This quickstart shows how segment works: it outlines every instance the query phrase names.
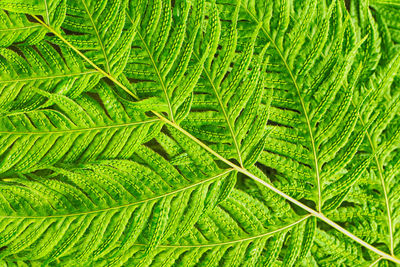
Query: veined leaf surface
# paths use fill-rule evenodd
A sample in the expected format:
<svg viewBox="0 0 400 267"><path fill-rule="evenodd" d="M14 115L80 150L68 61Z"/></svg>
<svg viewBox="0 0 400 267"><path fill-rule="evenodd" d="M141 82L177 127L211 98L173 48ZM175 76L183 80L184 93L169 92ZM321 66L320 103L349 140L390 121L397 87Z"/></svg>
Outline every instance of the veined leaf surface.
<svg viewBox="0 0 400 267"><path fill-rule="evenodd" d="M0 7L0 265L5 266L395 266L400 263L400 113L398 28L400 21L396 11L400 5L395 2L324 0L313 1L186 0L2 0Z"/></svg>

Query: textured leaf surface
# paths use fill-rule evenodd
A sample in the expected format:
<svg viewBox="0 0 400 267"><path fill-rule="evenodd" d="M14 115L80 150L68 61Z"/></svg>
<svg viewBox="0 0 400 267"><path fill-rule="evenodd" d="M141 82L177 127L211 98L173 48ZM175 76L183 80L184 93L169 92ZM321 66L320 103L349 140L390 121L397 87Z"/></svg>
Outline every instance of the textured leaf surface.
<svg viewBox="0 0 400 267"><path fill-rule="evenodd" d="M400 102L399 5L396 1L288 0L255 1L251 0L43 0L1 0L0 5L0 266L322 266L397 266L400 262Z"/></svg>

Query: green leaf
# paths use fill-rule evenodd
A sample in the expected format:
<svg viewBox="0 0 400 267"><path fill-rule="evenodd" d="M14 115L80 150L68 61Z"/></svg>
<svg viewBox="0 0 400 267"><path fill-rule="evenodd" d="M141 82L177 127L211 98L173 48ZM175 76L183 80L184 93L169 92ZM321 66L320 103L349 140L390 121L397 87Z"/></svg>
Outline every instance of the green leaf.
<svg viewBox="0 0 400 267"><path fill-rule="evenodd" d="M399 76L400 58L397 34L399 21L397 1L279 0L262 1L244 0L11 0L2 0L0 4L0 266L341 266L394 266L400 263L400 200L399 196L400 150Z"/></svg>

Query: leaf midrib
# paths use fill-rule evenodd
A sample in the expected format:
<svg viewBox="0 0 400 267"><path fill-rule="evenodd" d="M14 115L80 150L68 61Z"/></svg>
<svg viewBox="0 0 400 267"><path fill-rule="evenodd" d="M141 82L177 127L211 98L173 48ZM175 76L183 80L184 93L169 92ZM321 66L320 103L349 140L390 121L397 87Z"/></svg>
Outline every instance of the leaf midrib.
<svg viewBox="0 0 400 267"><path fill-rule="evenodd" d="M321 184L319 170L318 158L316 150L315 139L314 141L313 133L309 117L302 97L300 92L300 88L288 64L281 51L275 42L265 28L263 24L261 24L261 28L264 33L273 45L275 49L278 53L285 67L288 72L295 87L300 101L307 125L308 130L312 147L313 154L314 160L314 166L316 174L317 185L318 193L318 203L317 207L319 213L322 209L322 199ZM246 8L248 7L242 6L245 10L252 18L257 24L260 24L259 20L252 14L253 13Z"/></svg>
<svg viewBox="0 0 400 267"><path fill-rule="evenodd" d="M212 247L228 245L249 241L260 238L266 237L285 230L290 228L304 221L312 216L313 215L309 214L300 219L293 222L289 224L275 230L267 232L262 234L256 235L249 237L230 241L218 243L205 244L197 245L159 245L159 247L170 248L197 248ZM135 246L147 246L146 244L142 244L136 243Z"/></svg>
<svg viewBox="0 0 400 267"><path fill-rule="evenodd" d="M380 163L376 152L376 148L372 141L371 135L370 134L366 128L365 132L368 140L368 142L372 150L373 155L378 171L378 173L383 191L385 200L385 204L386 208L388 225L389 229L390 249L391 254L394 255L394 244L393 227L393 223L391 217L391 212L389 199L388 197L386 185L381 164ZM361 116L359 112L357 112L357 114L361 123L364 128L365 124L365 123ZM354 105L353 100L352 103Z"/></svg>
<svg viewBox="0 0 400 267"><path fill-rule="evenodd" d="M110 125L98 126L84 128L72 129L61 130L45 131L28 131L24 132L18 131L0 131L0 134L4 134L23 135L41 135L56 134L73 133L78 132L91 131L107 129L116 128L120 128L150 123L160 121L159 119L153 119L151 120L142 121L136 122L131 122L127 123Z"/></svg>
<svg viewBox="0 0 400 267"><path fill-rule="evenodd" d="M155 71L162 88L166 99L169 110L169 114L171 117L171 119L174 123L174 118L172 108L168 94L168 91L166 86L161 76L161 73L155 62L154 58L149 48L139 30L136 27L136 31L151 61L153 67ZM127 16L130 20L133 25L134 22L128 13Z"/></svg>
<svg viewBox="0 0 400 267"><path fill-rule="evenodd" d="M33 28L38 28L43 26L39 25L32 25L30 26L18 27L10 28L0 29L0 32L15 31L28 29Z"/></svg>
<svg viewBox="0 0 400 267"><path fill-rule="evenodd" d="M84 6L86 12L88 16L89 17L97 38L100 46L105 60L106 66L106 70L109 74L110 73L110 69L109 62L105 48L103 43L101 39L97 28L93 20L93 18L89 11L87 6L85 2L85 0L81 0L81 1Z"/></svg>
<svg viewBox="0 0 400 267"><path fill-rule="evenodd" d="M107 208L88 211L84 212L80 212L68 214L64 214L44 216L6 216L0 215L0 218L19 219L41 219L56 218L60 218L78 216L83 216L85 215L106 212L113 210L121 209L141 204L142 203L148 202L169 196L189 189L206 183L212 181L233 171L235 169L228 169L221 173L201 181L189 185L179 189L162 194L157 196L134 202L116 206Z"/></svg>
<svg viewBox="0 0 400 267"><path fill-rule="evenodd" d="M46 23L50 25L50 22L49 13L47 0L44 0L45 9L46 13Z"/></svg>
<svg viewBox="0 0 400 267"><path fill-rule="evenodd" d="M239 162L241 167L243 167L243 162L240 149L238 144L237 139L230 121L220 95L208 71L204 68L203 69L210 83L217 98L220 107L223 113L224 117L229 129L231 136L233 140L234 144L238 157ZM195 58L199 61L200 59L198 55L194 52Z"/></svg>
<svg viewBox="0 0 400 267"><path fill-rule="evenodd" d="M93 70L90 71L80 72L65 74L56 75L44 76L33 77L16 79L4 80L0 80L0 84L5 83L20 82L40 80L44 80L58 78L63 78L67 77L80 76L88 74L96 73L99 71Z"/></svg>

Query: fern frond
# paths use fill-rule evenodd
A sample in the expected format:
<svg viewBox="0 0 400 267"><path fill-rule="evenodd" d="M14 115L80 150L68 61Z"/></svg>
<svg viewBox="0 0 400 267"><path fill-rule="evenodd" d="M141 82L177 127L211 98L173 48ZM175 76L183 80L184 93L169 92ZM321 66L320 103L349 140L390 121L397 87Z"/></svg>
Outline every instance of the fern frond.
<svg viewBox="0 0 400 267"><path fill-rule="evenodd" d="M10 22L14 25L10 27L6 27L6 37L11 38L6 41L10 42L14 38L12 31L17 30L21 30L22 35L30 34L32 33L30 28L24 29L20 29L14 27L18 25L18 20L22 19L24 27L28 25L33 26L32 23L28 23L27 20L22 18L26 16L22 14L31 15L41 15L44 19L45 22L55 28L59 28L63 21L65 16L66 6L66 0L46 0L37 2L32 0L27 1L19 0L5 0L0 2L0 9L8 11L18 13L23 13L19 16L8 12ZM43 38L46 31L43 29L39 29L39 33L35 38L31 39L29 43L35 39L39 40ZM37 22L35 25L38 26ZM22 41L27 39L22 39Z"/></svg>
<svg viewBox="0 0 400 267"><path fill-rule="evenodd" d="M53 94L37 89L32 93L47 98L47 102L43 104L43 108L25 112L8 113L0 117L0 137L2 141L0 148L0 174L11 170L23 173L30 172L60 162L86 162L98 159L129 158L134 152L136 147L152 138L161 126L159 120L146 117L140 110L140 104L146 104L146 101L123 105L116 97L111 90L105 83L101 82L94 89L96 94L91 93L83 94L74 100L58 94Z"/></svg>
<svg viewBox="0 0 400 267"><path fill-rule="evenodd" d="M192 100L192 91L202 71L204 61L207 55L206 50L199 63L192 64L191 60L197 34L201 27L202 13L204 3L201 1L196 2L191 8L191 2L183 1L176 1L172 9L170 1L152 1L147 4L139 2L131 4L127 12L128 19L132 20L138 16L136 12L141 11L144 15L142 22L137 28L137 33L138 37L133 43L132 55L128 62L124 72L128 79L133 82L132 86L136 89L140 97L155 96L159 97L159 101L167 104L168 108L168 117L173 121L181 121L189 112ZM173 21L172 19L173 14L179 14ZM188 30L188 26L191 26L189 34ZM184 39L188 40L184 44ZM190 37L185 37L190 34Z"/></svg>
<svg viewBox="0 0 400 267"><path fill-rule="evenodd" d="M126 0L52 0L38 1L0 0L0 19L6 23L0 30L0 108L0 260L2 265L81 266L360 266L389 266L400 262L398 178L399 162L399 56L393 29L388 29L387 17L374 1L266 1L200 0L196 1Z"/></svg>
<svg viewBox="0 0 400 267"><path fill-rule="evenodd" d="M323 173L330 170L327 166L329 161L340 161L341 157L333 158L348 143L349 149L356 149L362 139L363 135L352 140L348 138L354 130L356 117L346 114L350 106L350 96L355 85L349 88L343 87L347 82L347 77L355 61L358 49L363 41L361 40L356 43L343 43L351 28L342 6L334 0L328 8L322 4L311 1L297 7L296 12L292 14L289 2L279 1L269 4L258 3L259 6L244 1L239 17L243 24L250 22L254 25L261 25L258 43L269 43L266 53L273 64L267 64L267 73L263 74L265 92L274 91L265 95L272 95L272 103L269 111L270 129L271 135L267 135L264 148L259 157L259 162L264 167L272 168L277 172L276 179L282 183L286 180L298 180L299 185L314 184L315 194L313 198L318 208L322 209L323 191ZM340 136L332 136L335 132L345 121L347 125ZM291 133L274 138L274 131L282 133L281 128L285 128ZM318 9L325 9L324 17L320 18L316 16ZM334 122L330 114L330 110L338 110ZM286 40L281 37L286 34L292 38ZM289 136L296 136L295 140L286 138ZM291 20L291 15L299 19ZM345 97L340 94L343 89ZM264 104L269 100L265 97ZM229 8L228 4L223 8Z"/></svg>
<svg viewBox="0 0 400 267"><path fill-rule="evenodd" d="M93 62L103 68L106 73L112 74L117 76L122 72L124 68L130 53L130 48L135 32L134 31L137 21L132 23L125 17L125 9L127 5L127 1L95 1L82 0L78 1L67 1L66 11L66 15L62 25L61 33L64 38L77 49L85 50L85 55ZM62 46L67 45L56 37L48 39Z"/></svg>
<svg viewBox="0 0 400 267"><path fill-rule="evenodd" d="M112 258L95 264L117 264L153 266L195 266L205 262L214 266L220 265L239 266L253 266L270 261L277 257L280 251L288 256L292 253L285 253L296 233L296 239L302 239L308 217L293 218L291 223L275 222L268 219L267 209L258 203L259 214L254 216L249 208L245 208L247 203L253 205L253 199L240 191L233 191L231 196L210 212L203 215L185 236L177 238L171 238L155 250L153 256L145 260L138 257L144 245L139 243L132 246L128 253L114 259ZM263 255L264 249L270 253L272 248L277 251L264 259ZM289 236L288 231L292 234L285 242L285 236ZM297 248L301 247L297 243Z"/></svg>
<svg viewBox="0 0 400 267"><path fill-rule="evenodd" d="M237 23L240 6L238 2L231 22L221 21L216 4L210 7L210 17L207 22L206 41L211 39L213 43L211 47L212 51L206 60L206 65L197 86L194 91L192 110L186 120L182 121L183 126L201 140L211 143L211 147L226 158L236 159L240 166L250 166L254 164L263 149L265 138L264 127L268 118L268 103L261 104L264 83L262 75L264 71L265 60L264 56L267 46L258 54L254 54L255 46L260 26L252 28L253 33L249 38L248 44L243 48L238 48L238 34ZM199 54L203 55L210 46L209 42L203 42L195 53L196 60L200 61ZM226 33L226 39L224 38L222 33Z"/></svg>
<svg viewBox="0 0 400 267"><path fill-rule="evenodd" d="M395 238L392 215L392 207L388 191L388 184L387 175L385 169L385 163L387 156L397 148L397 141L396 127L392 128L395 120L398 106L398 94L392 86L393 76L399 70L399 57L395 56L385 69L378 68L374 75L370 78L369 83L371 89L367 97L369 105L358 112L359 121L365 132L366 137L365 144L358 149L369 154L365 157L358 157L358 162L353 159L354 169L360 169L357 173L350 171L340 179L327 187L336 190L341 187L341 182L359 180L359 186L354 193L358 194L357 198L367 198L368 194L372 199L379 198L379 205L373 205L373 210L377 213L380 218L384 218L381 223L383 229L375 230L382 235L379 239L383 241L392 253L394 253L394 238ZM348 198L343 195L336 203L336 207L343 201L349 201L353 202L356 198L352 197ZM365 203L357 201L355 208L359 214L361 209L367 208ZM369 186L380 192L378 195L370 193L368 186ZM361 219L362 222L367 223L368 219L357 214L356 219ZM381 138L386 131L390 131L390 137ZM368 175L369 179L360 180L361 174ZM364 127L369 122L373 121L372 127ZM392 101L387 101L388 97ZM349 191L346 187L345 191ZM331 205L331 209L335 207Z"/></svg>
<svg viewBox="0 0 400 267"><path fill-rule="evenodd" d="M33 22L29 21L26 15L12 12L7 12L3 10L0 10L0 47L7 47L11 45L16 42L25 42L28 44L34 44L39 40L43 39L46 30L38 24Z"/></svg>
<svg viewBox="0 0 400 267"><path fill-rule="evenodd" d="M41 260L48 264L56 259L75 255L75 264L85 264L108 256L121 257L137 241L147 244L140 253L151 252L161 242L174 234L179 236L185 233L207 207L217 200L222 191L221 182L232 174L232 170L219 171L214 168L215 175L201 177L190 171L185 178L171 165L159 155L147 148L139 147L134 157L141 163L127 160L107 160L74 166L54 167L35 173L4 178L1 183L1 239L2 249L0 253L1 258L36 261Z"/></svg>
<svg viewBox="0 0 400 267"><path fill-rule="evenodd" d="M372 0L368 2L370 2L370 6L377 11L387 25L386 27L387 27L390 33L391 38L394 42L399 43L400 41L399 18L400 2L396 0L386 1L376 0Z"/></svg>
<svg viewBox="0 0 400 267"><path fill-rule="evenodd" d="M0 80L0 113L5 114L9 112L19 112L31 110L43 104L44 99L34 91L38 89L45 91L68 96L73 98L78 96L84 91L88 91L97 84L101 77L95 70L85 67L84 62L75 56L74 52L67 48L56 49L46 42L40 42L33 46L19 46L16 52L10 49L4 48L0 49L0 66L2 73Z"/></svg>

